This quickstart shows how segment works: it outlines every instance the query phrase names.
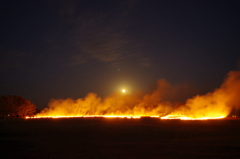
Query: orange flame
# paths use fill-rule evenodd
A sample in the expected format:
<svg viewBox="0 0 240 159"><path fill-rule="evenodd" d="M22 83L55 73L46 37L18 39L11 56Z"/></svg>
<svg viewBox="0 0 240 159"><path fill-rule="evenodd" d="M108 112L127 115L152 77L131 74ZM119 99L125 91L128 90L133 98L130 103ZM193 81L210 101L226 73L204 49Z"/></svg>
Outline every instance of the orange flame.
<svg viewBox="0 0 240 159"><path fill-rule="evenodd" d="M177 95L173 93L175 89L169 83L162 79L158 81L158 88L150 93L144 94L140 92L136 92L131 94L127 94L118 93L112 94L104 99L100 98L94 93L90 93L84 98L80 98L76 100L68 98L69 99L52 99L49 103L49 107L45 109L33 118L50 118L73 117L105 117L109 118L113 117L124 118L138 118L146 116L151 117L156 117L162 119L170 119L193 120L219 119L227 116L233 108L240 108L240 71L230 71L224 83L217 89L205 95L196 95L196 96L186 100L185 104L179 104L165 100Z"/></svg>

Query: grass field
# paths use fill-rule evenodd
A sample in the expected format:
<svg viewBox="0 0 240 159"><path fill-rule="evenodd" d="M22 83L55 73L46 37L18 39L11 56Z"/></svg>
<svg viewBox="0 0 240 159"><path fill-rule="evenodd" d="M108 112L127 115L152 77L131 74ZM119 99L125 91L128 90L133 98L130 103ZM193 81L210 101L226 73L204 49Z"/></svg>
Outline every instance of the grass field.
<svg viewBox="0 0 240 159"><path fill-rule="evenodd" d="M240 158L240 120L217 120L195 121L165 120L145 118L141 119L123 119L89 118L71 118L69 119L8 119L0 120L0 132L1 154L1 158L91 158L179 158Z"/></svg>

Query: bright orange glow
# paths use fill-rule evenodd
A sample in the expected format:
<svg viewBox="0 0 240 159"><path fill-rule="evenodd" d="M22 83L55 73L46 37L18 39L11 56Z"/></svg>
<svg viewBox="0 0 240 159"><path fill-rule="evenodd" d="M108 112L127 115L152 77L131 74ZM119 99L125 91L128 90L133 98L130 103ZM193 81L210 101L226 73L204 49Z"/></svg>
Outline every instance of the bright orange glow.
<svg viewBox="0 0 240 159"><path fill-rule="evenodd" d="M122 95L119 93L112 94L103 99L98 96L94 93L87 94L85 98L73 99L52 99L49 103L49 107L45 109L35 116L34 118L50 118L85 117L83 118L90 117L121 118L136 118L147 117L163 119L197 120L220 119L228 116L233 108L238 109L240 108L240 71L231 71L222 85L213 91L203 95L197 95L188 99L183 103L181 104L167 100L172 96L176 96L178 95L173 93L176 92L176 88L172 87L169 83L162 79L158 81L158 85L157 89L148 93L136 92L129 94ZM123 94L126 90L122 90Z"/></svg>
<svg viewBox="0 0 240 159"><path fill-rule="evenodd" d="M100 118L98 117L103 118L119 118L134 119L138 119L146 117L152 118L167 119L172 119L189 120L202 120L217 119L221 119L225 118L225 116L215 117L206 117L198 118L182 116L178 116L170 115L162 117L156 116L122 116L106 115L90 115L86 116L40 116L30 117L26 117L26 119L30 119L47 118L54 118L52 119L61 118Z"/></svg>
<svg viewBox="0 0 240 159"><path fill-rule="evenodd" d="M89 115L85 116L40 116L30 117L26 117L26 119L35 118L96 118L100 117L105 118L123 118L134 119L138 119L142 117L140 116L122 116L106 115ZM159 119L159 116L158 117Z"/></svg>
<svg viewBox="0 0 240 159"><path fill-rule="evenodd" d="M195 117L189 117L182 115L175 115L177 116L173 115L169 115L167 116L161 117L161 119L173 119L188 120L202 120L217 119L221 119L225 118L225 116L213 117L199 117L201 118Z"/></svg>
<svg viewBox="0 0 240 159"><path fill-rule="evenodd" d="M122 89L122 93L125 93L127 91L124 89Z"/></svg>

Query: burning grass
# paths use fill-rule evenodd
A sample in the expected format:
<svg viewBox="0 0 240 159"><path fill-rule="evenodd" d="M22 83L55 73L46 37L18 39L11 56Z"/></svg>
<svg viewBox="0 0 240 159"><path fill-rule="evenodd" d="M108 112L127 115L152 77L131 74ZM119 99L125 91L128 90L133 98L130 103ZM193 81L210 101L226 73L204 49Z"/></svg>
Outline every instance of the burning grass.
<svg viewBox="0 0 240 159"><path fill-rule="evenodd" d="M220 119L228 116L232 109L240 109L240 71L231 71L221 86L213 91L203 95L197 95L186 100L185 103L180 104L177 102L171 102L172 99L182 93L172 86L166 81L162 79L157 82L158 85L156 90L145 93L138 91L131 94L114 93L103 99L94 93L89 93L85 98L73 99L52 99L49 103L49 107L45 109L33 118L45 118L49 117L53 118L70 117L86 117L127 118L139 118L143 116L159 117L161 119L170 119L193 120Z"/></svg>

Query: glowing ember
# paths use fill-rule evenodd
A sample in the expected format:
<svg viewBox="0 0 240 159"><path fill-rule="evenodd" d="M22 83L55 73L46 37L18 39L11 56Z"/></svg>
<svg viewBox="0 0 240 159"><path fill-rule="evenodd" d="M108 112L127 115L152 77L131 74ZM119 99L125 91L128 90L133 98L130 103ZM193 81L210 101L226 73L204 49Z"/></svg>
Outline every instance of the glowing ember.
<svg viewBox="0 0 240 159"><path fill-rule="evenodd" d="M85 118L90 117L121 118L137 118L146 117L164 119L196 120L221 119L229 115L233 108L237 110L240 106L240 100L239 96L240 92L240 71L231 71L227 78L221 86L213 91L204 95L197 95L186 100L186 102L182 104L171 102L165 99L165 97L177 96L171 92L176 92L176 88L172 87L169 83L164 80L159 80L157 89L147 94L143 94L142 92L134 92L136 93L122 95L119 93L112 94L104 99L100 98L94 93L90 93L84 98L80 98L76 100L70 99L52 99L49 103L49 107L45 109L35 116L34 118L64 118L83 117ZM123 88L122 93L127 92Z"/></svg>

